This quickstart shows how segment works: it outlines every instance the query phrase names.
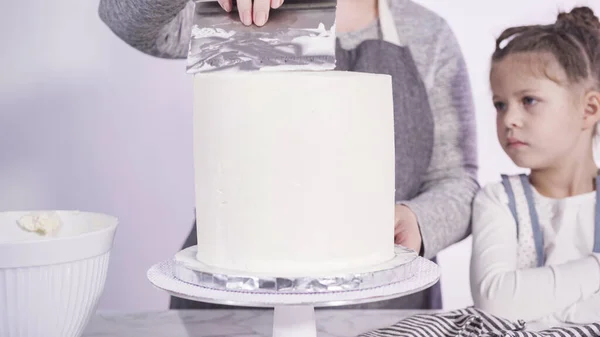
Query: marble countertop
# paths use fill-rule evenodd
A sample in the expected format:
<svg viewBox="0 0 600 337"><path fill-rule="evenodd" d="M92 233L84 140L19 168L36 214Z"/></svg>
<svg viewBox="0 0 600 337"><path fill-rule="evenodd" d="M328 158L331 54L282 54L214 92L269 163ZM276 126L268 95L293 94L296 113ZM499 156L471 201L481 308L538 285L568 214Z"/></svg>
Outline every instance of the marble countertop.
<svg viewBox="0 0 600 337"><path fill-rule="evenodd" d="M228 336L243 337L270 337L272 333L273 310L185 310L183 311L147 312L139 313L120 313L100 312L94 316L85 331L82 337L224 337ZM316 315L318 337L351 337L378 328L388 326L400 320L419 312L402 310L326 310L317 310Z"/></svg>

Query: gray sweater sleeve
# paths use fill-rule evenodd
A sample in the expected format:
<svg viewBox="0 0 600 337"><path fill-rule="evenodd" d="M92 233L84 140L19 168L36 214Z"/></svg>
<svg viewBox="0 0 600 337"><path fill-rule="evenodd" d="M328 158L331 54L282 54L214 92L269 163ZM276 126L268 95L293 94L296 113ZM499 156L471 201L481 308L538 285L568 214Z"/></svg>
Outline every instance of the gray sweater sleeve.
<svg viewBox="0 0 600 337"><path fill-rule="evenodd" d="M102 21L119 37L129 45L149 55L164 58L185 58L188 52L193 14L193 2L186 0L100 0L99 15Z"/></svg>
<svg viewBox="0 0 600 337"><path fill-rule="evenodd" d="M479 186L477 182L477 154L476 121L468 71L458 41L446 21L421 6L406 0L399 0L396 12L401 31L409 46L425 80L435 125L433 151L429 168L418 196L413 199L399 202L406 205L416 214L421 230L425 257L430 258L449 246L467 237L470 233L471 205Z"/></svg>

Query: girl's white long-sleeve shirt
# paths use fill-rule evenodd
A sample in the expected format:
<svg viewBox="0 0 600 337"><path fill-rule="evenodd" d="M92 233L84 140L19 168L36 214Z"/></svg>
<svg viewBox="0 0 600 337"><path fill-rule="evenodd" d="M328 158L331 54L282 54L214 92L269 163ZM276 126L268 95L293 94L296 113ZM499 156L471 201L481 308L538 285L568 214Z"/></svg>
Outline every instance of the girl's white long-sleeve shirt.
<svg viewBox="0 0 600 337"><path fill-rule="evenodd" d="M475 306L495 315L509 319L522 319L528 321L539 321L584 324L582 323L600 322L600 255L592 253L594 241L595 192L584 194L563 199L553 199L545 197L534 190L534 198L544 239L544 251L546 258L544 266L538 268L518 269L518 251L517 226L508 204L508 197L501 182L488 185L479 192L474 200L472 228L473 242L471 264L471 289Z"/></svg>

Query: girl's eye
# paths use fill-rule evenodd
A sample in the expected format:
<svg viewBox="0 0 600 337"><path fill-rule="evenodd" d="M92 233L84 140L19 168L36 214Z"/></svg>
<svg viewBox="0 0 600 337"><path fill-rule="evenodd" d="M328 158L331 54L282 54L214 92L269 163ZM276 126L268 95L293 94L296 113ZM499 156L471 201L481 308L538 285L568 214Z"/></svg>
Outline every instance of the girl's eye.
<svg viewBox="0 0 600 337"><path fill-rule="evenodd" d="M523 104L527 106L529 105L533 105L538 102L537 101L535 98L528 96L527 96L522 99Z"/></svg>
<svg viewBox="0 0 600 337"><path fill-rule="evenodd" d="M504 111L506 107L506 104L502 102L494 102L494 106L496 110L496 111L501 112L499 111Z"/></svg>

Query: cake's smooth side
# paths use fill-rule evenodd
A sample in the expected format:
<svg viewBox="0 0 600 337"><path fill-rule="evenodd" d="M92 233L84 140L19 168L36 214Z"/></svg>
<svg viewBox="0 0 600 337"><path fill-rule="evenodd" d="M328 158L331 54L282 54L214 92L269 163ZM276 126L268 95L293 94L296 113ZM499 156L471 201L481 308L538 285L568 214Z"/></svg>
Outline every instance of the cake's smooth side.
<svg viewBox="0 0 600 337"><path fill-rule="evenodd" d="M331 71L329 72L297 72L194 75L194 149L198 246L197 258L203 263L225 269L274 274L310 274L376 264L393 258L394 157L393 96L390 76Z"/></svg>

